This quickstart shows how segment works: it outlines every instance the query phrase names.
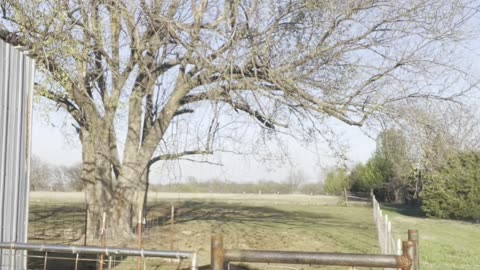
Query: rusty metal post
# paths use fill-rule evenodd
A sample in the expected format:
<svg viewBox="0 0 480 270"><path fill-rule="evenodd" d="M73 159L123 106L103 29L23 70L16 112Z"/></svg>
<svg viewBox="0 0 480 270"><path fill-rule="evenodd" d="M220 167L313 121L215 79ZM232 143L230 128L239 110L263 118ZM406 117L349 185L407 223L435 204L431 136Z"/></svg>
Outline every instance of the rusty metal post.
<svg viewBox="0 0 480 270"><path fill-rule="evenodd" d="M170 225L170 250L173 250L174 248L174 229L175 211L175 207L172 203L171 208Z"/></svg>
<svg viewBox="0 0 480 270"><path fill-rule="evenodd" d="M84 229L85 233L84 238L84 246L87 246L87 242L88 226L88 210L89 212L88 204L86 204L85 207L85 218Z"/></svg>
<svg viewBox="0 0 480 270"><path fill-rule="evenodd" d="M142 237L142 226L141 219L141 215L140 213L137 226L137 230L138 236L137 234L138 240L138 249L142 250L143 246ZM141 270L142 260L143 260L142 256L138 256L137 259L137 270Z"/></svg>
<svg viewBox="0 0 480 270"><path fill-rule="evenodd" d="M403 270L413 270L414 247L414 242L412 241L403 241L402 244L403 255L399 257L400 262L399 260L400 269Z"/></svg>
<svg viewBox="0 0 480 270"><path fill-rule="evenodd" d="M224 255L223 240L223 236L221 235L213 235L211 239L211 270L223 270L224 262Z"/></svg>
<svg viewBox="0 0 480 270"><path fill-rule="evenodd" d="M413 260L413 270L420 270L419 259L419 243L418 230L408 230L408 239L409 241L413 241L415 244L415 250Z"/></svg>
<svg viewBox="0 0 480 270"><path fill-rule="evenodd" d="M101 229L100 236L101 247L105 247L106 245L105 239L106 221L106 212L103 212L102 219L102 225ZM103 270L103 262L104 256L102 253L100 256L99 269L102 270Z"/></svg>

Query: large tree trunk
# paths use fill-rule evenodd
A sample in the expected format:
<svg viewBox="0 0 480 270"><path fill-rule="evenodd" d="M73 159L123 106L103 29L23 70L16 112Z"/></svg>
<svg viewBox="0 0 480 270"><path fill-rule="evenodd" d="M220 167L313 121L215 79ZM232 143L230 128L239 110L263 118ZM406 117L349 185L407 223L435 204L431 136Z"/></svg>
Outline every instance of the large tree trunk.
<svg viewBox="0 0 480 270"><path fill-rule="evenodd" d="M87 205L87 238L91 241L97 239L100 241L103 224L103 217L105 214L105 237L110 238L119 236L128 238L131 234L131 204L133 197L128 192L123 194L120 190L117 190L117 183L112 168L112 158L110 150L110 140L115 137L109 136L109 129L105 123L101 123L94 130L95 134L87 130L82 130L83 163L82 178L85 184L85 198ZM129 181L124 180L124 182L139 182L134 180L135 175L123 175L124 179L132 179Z"/></svg>
<svg viewBox="0 0 480 270"><path fill-rule="evenodd" d="M125 238L132 236L132 226L135 226L142 212L142 207L143 199L142 192L145 187L141 180L142 176L145 171L139 163L137 167L131 167L127 165L122 165L122 172L118 180L118 184L115 189L114 195L111 200L109 206L110 208L108 212L109 220L107 223L112 228L108 228L118 236Z"/></svg>
<svg viewBox="0 0 480 270"><path fill-rule="evenodd" d="M112 125L113 117L95 117L90 120L90 126L82 131L83 161L85 165L82 172L82 177L86 184L86 200L89 205L88 220L89 233L98 238L102 227L103 216L106 215L105 228L108 236L114 236L117 240L132 237L132 227L141 216L145 187L147 168L154 152L180 105L180 100L190 91L183 75L177 78L177 89L172 95L160 114L159 119L155 123L156 127L147 132L140 134L142 119L142 98L138 96L132 96L129 101L128 124L128 131L124 149L123 164L119 164L116 151L116 139ZM134 217L136 222L132 223L132 210L137 213ZM138 149L141 142L142 147Z"/></svg>

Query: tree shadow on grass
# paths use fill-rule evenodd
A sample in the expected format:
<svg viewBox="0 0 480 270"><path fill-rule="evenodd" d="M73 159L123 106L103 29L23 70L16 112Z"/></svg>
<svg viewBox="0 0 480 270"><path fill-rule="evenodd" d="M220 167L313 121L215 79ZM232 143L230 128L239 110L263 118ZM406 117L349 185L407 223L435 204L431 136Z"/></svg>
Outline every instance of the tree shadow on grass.
<svg viewBox="0 0 480 270"><path fill-rule="evenodd" d="M195 221L209 221L236 224L248 224L265 227L288 226L318 226L349 227L358 228L358 222L335 215L324 213L315 213L304 211L286 211L271 207L259 206L250 206L217 202L193 201L186 201L176 205L175 223L180 224ZM150 220L152 224L157 224L158 226L167 225L171 215L166 211L161 212L161 208L165 209L165 203L157 203L150 206L148 210L153 216L157 215L157 217Z"/></svg>
<svg viewBox="0 0 480 270"><path fill-rule="evenodd" d="M95 270L100 269L100 263L103 263L103 269L132 269L131 264L130 267L118 267L127 257L125 256L112 256L112 257L103 256L103 260L99 255L93 254L78 254L66 253L50 252L28 251L27 260L27 269L32 270L59 270L63 269L70 270L68 269L85 270ZM110 259L114 257L114 260Z"/></svg>
<svg viewBox="0 0 480 270"><path fill-rule="evenodd" d="M382 208L390 211L395 212L401 215L412 217L420 218L424 218L426 217L422 210L420 205L415 205L395 204L384 204L383 203Z"/></svg>
<svg viewBox="0 0 480 270"><path fill-rule="evenodd" d="M83 205L69 204L54 205L46 204L44 205L31 205L29 213L29 240L54 242L61 243L72 243L80 240L82 236L82 231L85 226L85 208Z"/></svg>
<svg viewBox="0 0 480 270"><path fill-rule="evenodd" d="M56 206L44 205L42 206L31 206L29 212L29 222L35 222L50 219L83 219L85 214L85 205L66 205Z"/></svg>

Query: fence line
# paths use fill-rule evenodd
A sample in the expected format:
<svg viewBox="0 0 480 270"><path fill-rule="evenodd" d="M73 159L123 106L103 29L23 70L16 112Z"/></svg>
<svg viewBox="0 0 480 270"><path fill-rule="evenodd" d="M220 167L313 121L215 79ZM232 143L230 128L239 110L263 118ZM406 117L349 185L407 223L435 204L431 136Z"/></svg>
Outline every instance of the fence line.
<svg viewBox="0 0 480 270"><path fill-rule="evenodd" d="M92 205L86 205L82 203L44 203L40 204L33 204L30 208L29 219L28 238L30 242L54 244L73 244L95 246L101 246L104 239L105 245L110 246L117 244L118 237L113 233L112 228L107 227L102 232L95 228L91 228L87 227L88 220L88 209L93 209ZM130 225L134 234L137 235L138 239L158 236L159 230L162 226L172 225L172 214L170 205L165 204L156 206L150 210L147 217L142 218L141 224L132 218ZM180 214L178 218L188 218L183 214L181 209L174 209ZM110 218L106 215L106 219Z"/></svg>
<svg viewBox="0 0 480 270"><path fill-rule="evenodd" d="M388 217L388 215L383 215L380 205L376 199L372 191L371 195L373 211L374 222L376 227L377 235L378 240L380 249L382 254L389 254L402 255L402 241L399 239L395 239L393 235L392 226L391 222Z"/></svg>

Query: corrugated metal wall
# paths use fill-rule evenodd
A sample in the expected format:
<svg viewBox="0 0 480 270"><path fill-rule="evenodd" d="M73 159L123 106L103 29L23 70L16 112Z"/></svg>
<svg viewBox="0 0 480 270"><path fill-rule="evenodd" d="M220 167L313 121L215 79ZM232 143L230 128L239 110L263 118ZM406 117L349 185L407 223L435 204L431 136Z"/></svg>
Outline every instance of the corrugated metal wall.
<svg viewBox="0 0 480 270"><path fill-rule="evenodd" d="M29 173L32 96L34 79L34 61L23 52L0 40L0 206L0 242L27 242L28 211ZM11 250L2 250L0 258L1 269L25 269L25 259L22 253L17 252L17 256L11 256Z"/></svg>

